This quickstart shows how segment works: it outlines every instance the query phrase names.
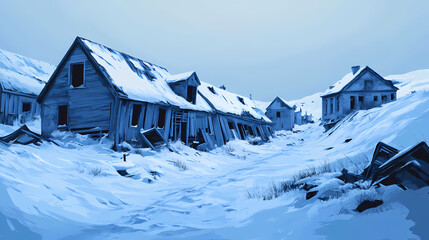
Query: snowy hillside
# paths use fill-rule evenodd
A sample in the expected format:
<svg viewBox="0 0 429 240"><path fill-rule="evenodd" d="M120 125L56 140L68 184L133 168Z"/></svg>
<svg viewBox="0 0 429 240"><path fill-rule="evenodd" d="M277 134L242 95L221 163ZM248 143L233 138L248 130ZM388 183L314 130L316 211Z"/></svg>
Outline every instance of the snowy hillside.
<svg viewBox="0 0 429 240"><path fill-rule="evenodd" d="M404 191L395 186L375 188L369 188L363 183L359 185L347 184L335 178L343 167L359 173L368 163L377 142L382 141L399 149L403 149L422 140L427 140L429 135L429 95L423 86L429 86L429 71L423 70L388 78L399 80L404 92L398 100L370 110L360 111L351 119L345 122L328 136L317 123L297 127L300 132L280 132L268 143L259 146L250 144L245 141L233 141L210 152L200 152L178 143L172 144L178 153L167 151L155 152L148 149L129 149L127 161L123 162L123 153L111 151L112 142L106 139L92 140L85 137L68 133L55 133L55 139L60 146L45 142L41 146L29 145L0 146L0 238L11 239L127 239L348 239L352 236L357 239L428 239L429 235L426 225L428 220L428 188ZM295 189L278 195L272 187L284 180L296 179L310 167L320 168L319 173L296 181L310 181L318 185L319 195L328 196L325 200L314 198L307 200L305 190ZM360 213L353 211L361 201L370 198L382 199L384 203L379 207ZM317 95L297 101L306 103L310 109ZM126 169L133 177L129 178L120 176L116 169ZM0 134L5 134L15 128L0 125ZM270 200L261 200L268 195Z"/></svg>
<svg viewBox="0 0 429 240"><path fill-rule="evenodd" d="M22 56L18 54L7 51L0 49L0 81L4 89L13 90L25 93L30 93L38 95L51 75L55 69L55 66L49 64L41 61Z"/></svg>

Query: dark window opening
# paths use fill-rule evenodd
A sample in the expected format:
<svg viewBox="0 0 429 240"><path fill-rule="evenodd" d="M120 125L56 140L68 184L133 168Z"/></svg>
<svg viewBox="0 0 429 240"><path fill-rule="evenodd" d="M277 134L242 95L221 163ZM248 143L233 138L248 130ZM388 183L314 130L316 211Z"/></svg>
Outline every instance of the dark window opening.
<svg viewBox="0 0 429 240"><path fill-rule="evenodd" d="M159 110L158 123L158 127L160 128L164 128L165 124L166 110L161 108Z"/></svg>
<svg viewBox="0 0 429 240"><path fill-rule="evenodd" d="M187 124L186 122L182 122L181 125L181 141L186 144L187 144Z"/></svg>
<svg viewBox="0 0 429 240"><path fill-rule="evenodd" d="M244 99L241 97L237 96L238 100L244 105L245 105Z"/></svg>
<svg viewBox="0 0 429 240"><path fill-rule="evenodd" d="M256 127L256 130L257 136L261 136L261 135L260 131L258 127Z"/></svg>
<svg viewBox="0 0 429 240"><path fill-rule="evenodd" d="M28 112L32 111L31 110L31 103L27 102L24 102L22 105L22 111L23 113Z"/></svg>
<svg viewBox="0 0 429 240"><path fill-rule="evenodd" d="M193 86L188 86L187 89L187 101L191 103L195 104L196 100L196 92L197 88Z"/></svg>
<svg viewBox="0 0 429 240"><path fill-rule="evenodd" d="M234 124L233 122L228 122L229 129L235 129Z"/></svg>
<svg viewBox="0 0 429 240"><path fill-rule="evenodd" d="M68 112L67 114L68 110L67 105L62 105L58 107L58 124L59 126L63 125L67 125Z"/></svg>
<svg viewBox="0 0 429 240"><path fill-rule="evenodd" d="M364 97L363 96L359 96L358 99L359 102L363 102L364 101Z"/></svg>
<svg viewBox="0 0 429 240"><path fill-rule="evenodd" d="M82 85L83 85L84 79L84 64L82 63L78 63L80 64L71 64L71 74L72 86L74 87L78 87Z"/></svg>
<svg viewBox="0 0 429 240"><path fill-rule="evenodd" d="M276 112L276 117L279 118L280 118L281 114L280 116L280 112Z"/></svg>
<svg viewBox="0 0 429 240"><path fill-rule="evenodd" d="M394 94L391 94L391 100L394 100L395 98Z"/></svg>
<svg viewBox="0 0 429 240"><path fill-rule="evenodd" d="M378 100L378 96L374 96L374 102L377 102Z"/></svg>
<svg viewBox="0 0 429 240"><path fill-rule="evenodd" d="M325 98L324 103L324 109L325 107L324 115L327 115L328 111L327 106L327 101Z"/></svg>
<svg viewBox="0 0 429 240"><path fill-rule="evenodd" d="M214 94L217 94L213 87L208 87L208 88L210 91L211 92Z"/></svg>
<svg viewBox="0 0 429 240"><path fill-rule="evenodd" d="M351 110L355 109L355 98L356 97L352 96L350 98L350 108Z"/></svg>
<svg viewBox="0 0 429 240"><path fill-rule="evenodd" d="M209 118L207 118L207 125L206 132L210 134L211 134L211 127Z"/></svg>
<svg viewBox="0 0 429 240"><path fill-rule="evenodd" d="M331 115L333 112L333 98L330 98L330 110L329 111Z"/></svg>
<svg viewBox="0 0 429 240"><path fill-rule="evenodd" d="M387 100L387 96L386 95L382 95L382 102L386 102Z"/></svg>
<svg viewBox="0 0 429 240"><path fill-rule="evenodd" d="M244 126L241 124L239 123L237 124L240 135L242 140L244 140L246 136L245 133Z"/></svg>
<svg viewBox="0 0 429 240"><path fill-rule="evenodd" d="M138 124L142 108L142 105L140 104L133 104L133 109L132 114L131 125L134 127L136 127Z"/></svg>

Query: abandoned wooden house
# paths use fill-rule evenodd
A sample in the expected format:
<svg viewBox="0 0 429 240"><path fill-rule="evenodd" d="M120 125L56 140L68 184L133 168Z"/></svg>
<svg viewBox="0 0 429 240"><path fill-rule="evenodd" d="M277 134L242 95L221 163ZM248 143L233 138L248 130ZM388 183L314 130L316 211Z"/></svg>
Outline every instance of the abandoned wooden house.
<svg viewBox="0 0 429 240"><path fill-rule="evenodd" d="M358 66L352 66L352 72L344 76L343 78L328 89L321 95L322 99L322 122L326 129L333 127L338 121L347 115L357 110L368 109L396 100L396 92L398 89L391 81L385 79L369 67L361 68Z"/></svg>
<svg viewBox="0 0 429 240"><path fill-rule="evenodd" d="M54 69L54 67L46 63L21 56L17 54L2 50L0 50L0 123L11 125L16 121L23 123L31 119L40 113L40 107L36 100L40 92Z"/></svg>
<svg viewBox="0 0 429 240"><path fill-rule="evenodd" d="M295 108L291 107L287 102L279 97L276 97L270 104L266 109L266 113L265 111L266 116L270 118L274 125L273 126L274 130L292 130L294 126L295 122Z"/></svg>
<svg viewBox="0 0 429 240"><path fill-rule="evenodd" d="M254 101L249 98L227 91L224 85L219 88L205 82L201 82L201 85L198 89L199 94L206 100L215 111L218 118L218 121L222 130L222 136L225 142L235 138L244 139L250 136L259 137L263 140L267 140L273 134L272 123L271 121L255 103Z"/></svg>
<svg viewBox="0 0 429 240"><path fill-rule="evenodd" d="M207 100L198 90L203 85L195 72L172 75L164 68L139 59L83 38L77 37L62 60L39 96L38 100L41 104L42 136L49 136L54 130L66 130L73 131L83 134L97 134L108 133L109 137L117 143L125 141L138 146L145 144L141 131L153 128L157 128L164 138L173 141L180 140L188 145L206 143L211 147L223 145L228 139L230 130L222 125L217 109L213 108L216 104ZM260 126L267 126L271 122L257 119ZM240 116L245 121L249 121L244 117Z"/></svg>

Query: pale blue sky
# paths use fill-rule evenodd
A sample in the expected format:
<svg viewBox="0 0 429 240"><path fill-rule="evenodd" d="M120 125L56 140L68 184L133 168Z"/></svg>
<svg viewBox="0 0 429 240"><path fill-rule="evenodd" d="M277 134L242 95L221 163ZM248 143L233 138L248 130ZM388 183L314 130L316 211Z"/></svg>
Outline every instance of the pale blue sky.
<svg viewBox="0 0 429 240"><path fill-rule="evenodd" d="M0 48L55 64L59 62L76 36L81 36L167 68L173 74L193 70L197 71L200 79L218 85L226 84L227 89L247 96L251 93L255 99L269 101L278 96L291 100L324 90L347 73L352 65L368 65L382 75L397 74L429 67L429 1L308 1L304 0L290 1L182 1L178 0L162 1L9 1L0 0Z"/></svg>

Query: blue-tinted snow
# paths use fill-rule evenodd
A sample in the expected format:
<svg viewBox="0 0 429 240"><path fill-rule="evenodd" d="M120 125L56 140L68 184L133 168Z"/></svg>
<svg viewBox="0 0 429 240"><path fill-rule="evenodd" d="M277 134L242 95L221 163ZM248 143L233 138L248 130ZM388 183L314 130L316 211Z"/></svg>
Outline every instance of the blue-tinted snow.
<svg viewBox="0 0 429 240"><path fill-rule="evenodd" d="M22 56L21 55L0 49L0 83L3 89L29 94L38 95L43 88L56 67L47 63Z"/></svg>

